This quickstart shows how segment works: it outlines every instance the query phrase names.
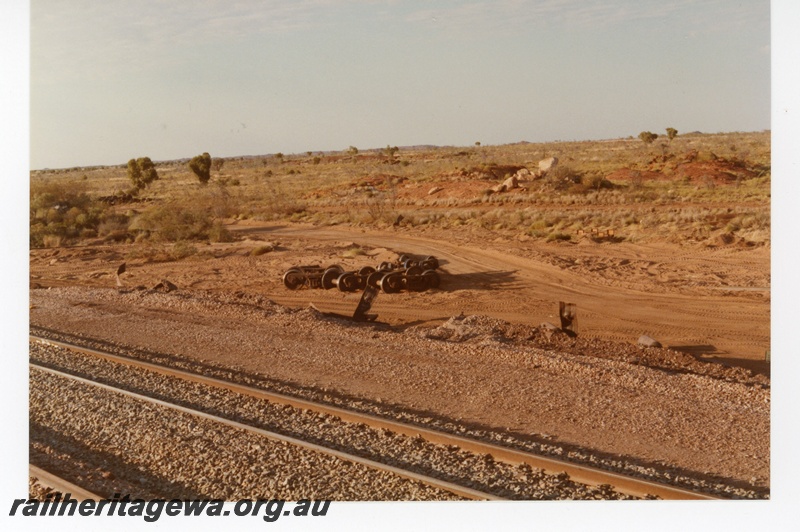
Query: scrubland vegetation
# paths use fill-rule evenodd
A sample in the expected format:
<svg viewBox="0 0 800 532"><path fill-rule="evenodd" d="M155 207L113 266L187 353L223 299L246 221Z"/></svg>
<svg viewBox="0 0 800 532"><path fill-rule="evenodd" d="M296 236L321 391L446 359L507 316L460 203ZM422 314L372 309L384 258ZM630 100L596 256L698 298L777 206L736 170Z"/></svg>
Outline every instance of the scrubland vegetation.
<svg viewBox="0 0 800 532"><path fill-rule="evenodd" d="M148 253L166 243L181 243L169 249L181 256L191 255L198 241L223 242L232 238L227 225L245 219L333 225L337 224L460 231L488 231L510 237L560 243L595 237L610 242L666 241L702 245L770 245L770 133L680 134L668 127L667 135L603 141L532 143L492 146L387 148L367 150L350 147L339 152L313 152L213 159L206 153L191 160L154 162L153 177L138 187L128 165L32 171L30 193L30 247L53 247L97 240L136 243L139 253ZM490 188L521 169L537 171L539 160L556 156L560 163L543 177L530 176L509 192L493 193ZM138 175L151 171L147 164Z"/></svg>

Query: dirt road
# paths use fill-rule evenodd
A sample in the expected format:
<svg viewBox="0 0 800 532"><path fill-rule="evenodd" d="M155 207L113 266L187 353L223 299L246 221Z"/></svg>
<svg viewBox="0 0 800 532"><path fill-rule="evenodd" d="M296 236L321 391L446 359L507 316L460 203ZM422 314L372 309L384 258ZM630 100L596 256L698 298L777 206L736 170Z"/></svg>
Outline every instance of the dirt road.
<svg viewBox="0 0 800 532"><path fill-rule="evenodd" d="M381 297L374 307L384 321L395 322L434 322L459 313L485 314L516 323L538 324L543 321L558 321L558 301L575 302L579 313L579 333L607 340L634 342L644 333L668 345L694 354L726 359L762 360L769 345L769 255L766 250L684 249L663 245L598 244L587 240L580 244L547 245L505 241L464 243L448 240L447 235L414 236L401 232L356 230L344 227L309 228L280 227L276 228L256 227L241 231L283 241L288 246L353 241L357 245L439 257L444 273L440 294ZM311 301L321 309L345 313L352 310L352 302L341 298L341 294L305 291L294 292L280 291L270 296L281 303L302 305Z"/></svg>
<svg viewBox="0 0 800 532"><path fill-rule="evenodd" d="M577 304L579 335L634 344L643 333L667 345L707 360L731 362L765 372L764 357L770 346L770 258L768 248L705 247L662 244L598 243L586 238L576 243L557 244L501 238L491 239L491 233L391 230L373 230L341 226L293 226L247 221L229 227L243 240L233 243L198 246L199 254L181 261L162 262L127 257L128 247L102 245L31 251L31 281L33 286L114 286L114 272L119 263L127 261L128 271L122 278L127 285L153 286L165 277L180 287L262 294L279 303L292 306L315 305L319 310L351 315L360 296L332 290L287 290L280 281L282 272L297 264L336 264L354 268L396 258L399 252L439 257L443 276L439 291L380 295L373 307L380 320L396 325L438 324L457 314L484 314L514 323L537 325L545 321L558 323L558 301ZM250 256L251 250L268 242L275 250L259 256Z"/></svg>

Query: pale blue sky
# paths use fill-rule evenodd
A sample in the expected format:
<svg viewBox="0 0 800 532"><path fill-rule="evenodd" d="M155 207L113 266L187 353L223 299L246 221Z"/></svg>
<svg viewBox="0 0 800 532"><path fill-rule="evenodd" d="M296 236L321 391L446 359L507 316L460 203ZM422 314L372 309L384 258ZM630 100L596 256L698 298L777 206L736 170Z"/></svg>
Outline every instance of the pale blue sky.
<svg viewBox="0 0 800 532"><path fill-rule="evenodd" d="M681 132L756 131L770 128L770 6L767 0L506 0L488 1L296 0L198 0L32 0L31 5L31 168L118 164L145 155L157 160L187 157L206 151L216 156L315 151L420 144L459 145L613 138L674 127Z"/></svg>

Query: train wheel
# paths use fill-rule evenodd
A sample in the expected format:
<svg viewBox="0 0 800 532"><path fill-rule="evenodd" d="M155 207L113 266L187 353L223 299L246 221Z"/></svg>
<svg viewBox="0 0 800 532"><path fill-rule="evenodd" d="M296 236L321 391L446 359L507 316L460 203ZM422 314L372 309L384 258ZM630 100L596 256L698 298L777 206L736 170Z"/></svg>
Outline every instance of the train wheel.
<svg viewBox="0 0 800 532"><path fill-rule="evenodd" d="M405 272L406 278L410 277L417 276L421 275L423 273L423 269L421 267L417 266L412 266L408 268L407 268Z"/></svg>
<svg viewBox="0 0 800 532"><path fill-rule="evenodd" d="M434 270L438 269L439 265L439 261L433 256L429 256L424 259L421 264L422 268L426 270Z"/></svg>
<svg viewBox="0 0 800 532"><path fill-rule="evenodd" d="M367 277L371 274L377 271L376 270L376 269L369 266L365 266L358 270L358 275L362 276L363 277Z"/></svg>
<svg viewBox="0 0 800 532"><path fill-rule="evenodd" d="M382 271L376 271L371 274L367 277L366 284L371 287L376 288L380 288L380 282L386 274Z"/></svg>
<svg viewBox="0 0 800 532"><path fill-rule="evenodd" d="M283 278L283 283L285 287L291 290L295 290L299 288L303 285L305 281L305 276L301 269L295 268L291 268L284 273Z"/></svg>
<svg viewBox="0 0 800 532"><path fill-rule="evenodd" d="M330 267L325 270L321 278L321 287L327 290L334 288L336 285L336 279L343 273L336 267Z"/></svg>
<svg viewBox="0 0 800 532"><path fill-rule="evenodd" d="M360 283L358 278L355 273L351 272L347 272L340 275L337 280L336 283L340 291L345 292L352 292L357 290Z"/></svg>
<svg viewBox="0 0 800 532"><path fill-rule="evenodd" d="M402 287L403 283L403 279L402 274L398 273L392 273L384 276L379 282L379 286L382 291L388 294L391 293L396 293L400 291Z"/></svg>

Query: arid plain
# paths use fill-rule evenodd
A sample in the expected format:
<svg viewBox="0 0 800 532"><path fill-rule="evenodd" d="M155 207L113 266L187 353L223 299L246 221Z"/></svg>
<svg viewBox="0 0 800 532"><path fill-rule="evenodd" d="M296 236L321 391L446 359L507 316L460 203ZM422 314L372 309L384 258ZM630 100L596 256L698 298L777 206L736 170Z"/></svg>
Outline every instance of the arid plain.
<svg viewBox="0 0 800 532"><path fill-rule="evenodd" d="M536 440L671 471L750 492L741 496L769 496L770 208L770 132L663 135L650 144L636 138L596 142L521 143L502 146L418 147L227 158L216 162L209 182L201 185L184 160L155 163L159 179L134 192L125 166L33 171L31 178L31 327L218 364L347 397ZM361 293L284 286L281 275L292 266L340 264L347 271L394 261L402 254L438 257L441 283L436 289L379 294L370 310L379 316L374 324L350 322ZM559 324L559 301L576 307L575 338L541 325ZM637 346L642 334L661 342L662 348ZM262 318L240 311L244 306L263 310Z"/></svg>

